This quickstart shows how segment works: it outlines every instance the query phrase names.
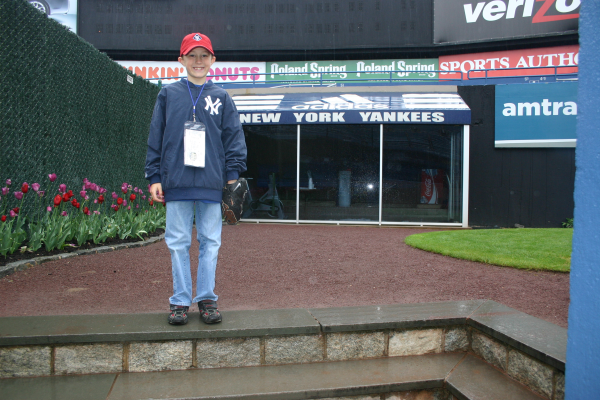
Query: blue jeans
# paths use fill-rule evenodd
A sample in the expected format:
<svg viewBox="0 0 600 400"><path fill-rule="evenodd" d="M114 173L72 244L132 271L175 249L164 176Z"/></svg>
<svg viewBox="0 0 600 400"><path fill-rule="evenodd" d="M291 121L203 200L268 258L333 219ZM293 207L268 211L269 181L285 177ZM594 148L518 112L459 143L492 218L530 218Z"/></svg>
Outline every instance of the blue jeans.
<svg viewBox="0 0 600 400"><path fill-rule="evenodd" d="M173 295L170 299L170 304L188 306L199 301L208 299L217 301L218 296L214 294L215 276L218 254L221 243L222 218L221 211L221 205L217 203L204 203L200 201L171 201L166 203L167 210L166 221L165 241L171 254L173 282ZM191 242L194 214L196 218L197 239L199 243L199 264L197 274L197 281L196 296L192 299L192 283L189 251Z"/></svg>

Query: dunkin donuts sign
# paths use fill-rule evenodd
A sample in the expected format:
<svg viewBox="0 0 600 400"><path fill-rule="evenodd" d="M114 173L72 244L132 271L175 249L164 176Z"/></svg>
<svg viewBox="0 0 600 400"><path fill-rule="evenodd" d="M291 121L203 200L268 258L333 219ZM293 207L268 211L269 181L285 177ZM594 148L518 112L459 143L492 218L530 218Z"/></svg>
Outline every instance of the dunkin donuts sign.
<svg viewBox="0 0 600 400"><path fill-rule="evenodd" d="M264 81L265 62L215 62L211 68L207 79L212 80L216 83L235 82L252 82L253 80L257 82ZM161 80L163 84L169 84L175 82L181 78L188 76L185 68L178 62L152 62L124 61L117 61L120 65L145 79L150 79L154 82Z"/></svg>

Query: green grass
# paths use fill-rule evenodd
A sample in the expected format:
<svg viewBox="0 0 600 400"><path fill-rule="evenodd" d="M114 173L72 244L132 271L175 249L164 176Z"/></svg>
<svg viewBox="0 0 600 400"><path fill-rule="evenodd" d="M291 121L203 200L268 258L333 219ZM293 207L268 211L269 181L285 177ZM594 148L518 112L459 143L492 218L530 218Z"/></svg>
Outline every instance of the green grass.
<svg viewBox="0 0 600 400"><path fill-rule="evenodd" d="M573 229L566 228L546 229L495 229L440 231L412 235L407 237L405 241L409 246L432 252L457 258L497 265L523 269L544 270L562 272L569 272L571 255Z"/></svg>

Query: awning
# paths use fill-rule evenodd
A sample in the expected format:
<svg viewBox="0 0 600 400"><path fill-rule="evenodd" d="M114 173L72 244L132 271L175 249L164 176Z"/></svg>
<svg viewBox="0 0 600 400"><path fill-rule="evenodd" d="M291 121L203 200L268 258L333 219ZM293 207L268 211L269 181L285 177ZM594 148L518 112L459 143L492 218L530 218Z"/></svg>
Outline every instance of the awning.
<svg viewBox="0 0 600 400"><path fill-rule="evenodd" d="M458 94L452 93L363 93L355 94L313 93L294 93L267 95L237 95L232 97L238 110L242 124L406 124L453 124L468 125L471 121L471 110Z"/></svg>

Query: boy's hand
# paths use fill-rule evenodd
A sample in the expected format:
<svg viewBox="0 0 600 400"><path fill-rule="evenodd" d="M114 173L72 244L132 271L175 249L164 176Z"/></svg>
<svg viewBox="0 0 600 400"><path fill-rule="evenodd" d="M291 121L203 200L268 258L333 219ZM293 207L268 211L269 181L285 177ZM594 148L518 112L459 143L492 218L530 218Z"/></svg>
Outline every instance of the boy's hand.
<svg viewBox="0 0 600 400"><path fill-rule="evenodd" d="M236 180L231 180L227 181L227 184L231 184L236 182Z"/></svg>
<svg viewBox="0 0 600 400"><path fill-rule="evenodd" d="M164 197L161 183L156 183L151 185L150 190L152 197L154 201L163 203L164 201Z"/></svg>

